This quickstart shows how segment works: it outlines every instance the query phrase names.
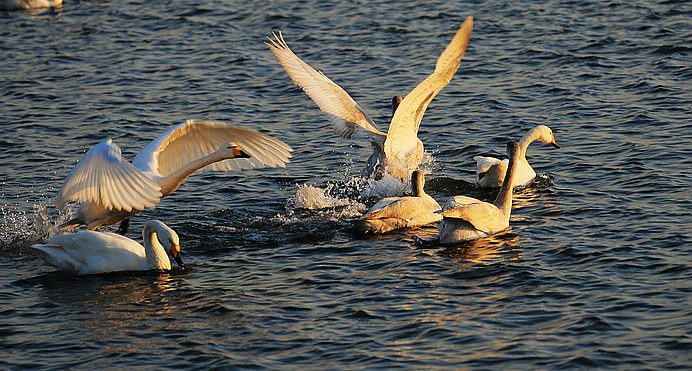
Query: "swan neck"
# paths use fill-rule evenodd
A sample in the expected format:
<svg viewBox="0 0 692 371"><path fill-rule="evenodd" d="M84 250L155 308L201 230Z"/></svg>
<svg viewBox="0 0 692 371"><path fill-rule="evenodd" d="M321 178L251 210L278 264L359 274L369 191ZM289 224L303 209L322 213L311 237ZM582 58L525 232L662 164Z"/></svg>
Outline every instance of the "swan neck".
<svg viewBox="0 0 692 371"><path fill-rule="evenodd" d="M425 195L424 188L424 180L420 177L415 174L412 178L412 186L414 194L417 197L421 197Z"/></svg>
<svg viewBox="0 0 692 371"><path fill-rule="evenodd" d="M516 173L517 163L518 165L519 154L515 153L512 157L509 158L509 162L501 188L494 202L495 205L507 216L509 216L511 209L513 190L513 184Z"/></svg>
<svg viewBox="0 0 692 371"><path fill-rule="evenodd" d="M170 269L170 261L164 248L161 244L158 238L158 233L155 227L148 224L146 224L143 231L143 239L147 264L147 269L152 269L165 270Z"/></svg>
<svg viewBox="0 0 692 371"><path fill-rule="evenodd" d="M198 170L206 166L232 157L231 157L219 151L215 152L188 163L184 165L174 172L167 176L162 178L158 182L164 197L169 195L179 188L179 187L187 178Z"/></svg>
<svg viewBox="0 0 692 371"><path fill-rule="evenodd" d="M539 135L538 130L535 128L528 132L522 137L518 143L519 143L519 157L525 159L526 152L529 145L529 144L537 139Z"/></svg>

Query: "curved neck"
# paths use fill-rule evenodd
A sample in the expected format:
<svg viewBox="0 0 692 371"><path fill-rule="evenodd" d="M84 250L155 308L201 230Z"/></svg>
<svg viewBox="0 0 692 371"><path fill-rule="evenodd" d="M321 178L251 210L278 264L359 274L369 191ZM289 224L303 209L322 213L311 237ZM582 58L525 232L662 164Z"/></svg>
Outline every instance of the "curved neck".
<svg viewBox="0 0 692 371"><path fill-rule="evenodd" d="M509 158L509 162L501 188L493 204L498 207L502 211L505 216L509 217L511 211L513 188L512 184L513 184L519 157L518 152Z"/></svg>
<svg viewBox="0 0 692 371"><path fill-rule="evenodd" d="M159 241L157 232L148 224L144 226L143 239L147 264L147 269L166 270L170 270L171 266L170 261L164 248Z"/></svg>
<svg viewBox="0 0 692 371"><path fill-rule="evenodd" d="M535 129L532 129L523 136L518 143L519 143L519 157L525 159L526 151L530 143L536 140L539 135L537 128L533 128Z"/></svg>
<svg viewBox="0 0 692 371"><path fill-rule="evenodd" d="M161 188L162 197L165 197L169 195L179 188L179 187L185 180L188 177L198 170L208 165L227 159L233 158L233 156L221 151L217 151L215 152L188 163L169 175L160 179L158 183Z"/></svg>

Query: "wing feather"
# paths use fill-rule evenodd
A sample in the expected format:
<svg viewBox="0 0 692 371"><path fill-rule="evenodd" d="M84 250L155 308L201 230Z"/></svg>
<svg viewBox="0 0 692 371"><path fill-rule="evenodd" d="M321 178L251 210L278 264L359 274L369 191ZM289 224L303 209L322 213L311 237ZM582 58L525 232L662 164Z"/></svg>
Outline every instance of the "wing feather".
<svg viewBox="0 0 692 371"><path fill-rule="evenodd" d="M280 140L251 129L231 126L222 121L203 120L189 120L170 129L143 148L134 159L133 164L144 173L151 174L155 177L166 177L190 162L212 154L228 142L238 145L252 158L239 158L226 160L209 165L204 170L217 170L226 171L265 167L285 167L286 163L290 162L292 148Z"/></svg>
<svg viewBox="0 0 692 371"><path fill-rule="evenodd" d="M436 61L435 71L414 88L401 102L395 112L389 127L384 147L387 157L396 156L394 152L405 153L411 153L416 150L418 128L427 107L432 100L451 80L460 65L461 61L469 42L473 24L473 17L469 16L462 24L449 44Z"/></svg>
<svg viewBox="0 0 692 371"><path fill-rule="evenodd" d="M475 228L484 233L493 233L504 229L508 227L505 216L499 208L493 204L481 201L474 198L463 196L455 196L447 201L441 213L444 218L451 218L464 220L471 224Z"/></svg>
<svg viewBox="0 0 692 371"><path fill-rule="evenodd" d="M322 73L314 69L294 54L285 41L280 30L278 34L273 33L273 39L269 37L266 43L295 84L302 88L307 95L318 105L321 110L327 114L330 123L340 137L347 139L357 139L366 137L380 145L384 142L385 134L378 129L372 120L362 108L352 99L348 93Z"/></svg>
<svg viewBox="0 0 692 371"><path fill-rule="evenodd" d="M91 202L102 206L107 209L113 209L129 211L133 209L142 210L155 204L162 196L158 184L122 158L120 148L109 139L96 145L83 156L75 166L65 181L58 195L57 206L61 207L70 200Z"/></svg>

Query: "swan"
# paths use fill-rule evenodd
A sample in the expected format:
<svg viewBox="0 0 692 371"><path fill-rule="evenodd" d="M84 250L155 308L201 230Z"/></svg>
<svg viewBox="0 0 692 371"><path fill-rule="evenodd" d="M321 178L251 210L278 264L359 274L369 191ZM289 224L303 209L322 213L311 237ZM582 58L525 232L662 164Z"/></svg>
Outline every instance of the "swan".
<svg viewBox="0 0 692 371"><path fill-rule="evenodd" d="M414 191L414 196L397 197L391 197L383 198L374 205L362 219L358 219L353 222L355 229L363 233L385 233L397 229L415 227L437 222L442 219L442 215L435 213L441 209L438 203L430 196L424 192L424 185L425 181L423 172L420 170L415 170L412 174L411 178L412 188Z"/></svg>
<svg viewBox="0 0 692 371"><path fill-rule="evenodd" d="M439 227L439 238L441 243L445 244L481 238L503 230L509 227L509 220L511 212L513 187L511 185L515 177L519 158L519 144L515 141L510 141L507 146L507 152L509 159L509 165L501 189L493 203L484 202L474 198L465 196L454 196L448 200L440 213L444 217Z"/></svg>
<svg viewBox="0 0 692 371"><path fill-rule="evenodd" d="M322 73L315 70L293 53L285 41L281 32L273 35L273 39L268 37L269 42L265 42L296 85L300 86L328 117L330 123L340 137L347 139L368 138L374 148L374 152L369 163L369 172L380 177L383 171L406 183L411 173L421 163L424 149L423 144L416 135L426 108L435 96L448 84L459 67L470 38L473 24L473 17L469 16L462 24L449 44L437 60L434 72L420 83L399 102L393 102L394 113L387 133L380 131L366 112L352 99L348 93Z"/></svg>
<svg viewBox="0 0 692 371"><path fill-rule="evenodd" d="M131 239L114 233L85 230L74 233L54 236L50 238L43 244L35 244L31 247L39 252L39 256L50 265L63 272L76 275L95 274L122 271L165 270L171 270L171 263L165 249L169 251L179 266L184 267L181 257L179 239L177 233L163 223L157 220L153 220L146 223L143 230L143 236L144 246Z"/></svg>
<svg viewBox="0 0 692 371"><path fill-rule="evenodd" d="M540 125L527 132L519 142L519 157L513 187L524 187L531 183L537 175L526 159L526 151L530 143L536 140L549 144L556 148L560 148L556 142L552 131L548 126ZM492 157L474 156L477 166L476 176L477 174L476 184L480 187L501 187L508 165L508 159L500 160Z"/></svg>
<svg viewBox="0 0 692 371"><path fill-rule="evenodd" d="M291 147L279 140L250 129L230 126L221 121L207 121L189 120L184 123L174 126L141 149L131 164L122 158L120 149L110 138L91 148L77 163L65 181L57 197L57 206L62 208L69 200L86 201L72 219L58 226L62 230L85 224L90 231L100 226L122 222L119 233L124 234L128 224L128 218L143 210L153 207L160 199L173 193L185 179L200 169L231 171L259 167L283 167L289 162Z"/></svg>
<svg viewBox="0 0 692 371"><path fill-rule="evenodd" d="M9 10L21 10L42 8L49 7L59 7L63 5L63 0L0 0L0 9Z"/></svg>

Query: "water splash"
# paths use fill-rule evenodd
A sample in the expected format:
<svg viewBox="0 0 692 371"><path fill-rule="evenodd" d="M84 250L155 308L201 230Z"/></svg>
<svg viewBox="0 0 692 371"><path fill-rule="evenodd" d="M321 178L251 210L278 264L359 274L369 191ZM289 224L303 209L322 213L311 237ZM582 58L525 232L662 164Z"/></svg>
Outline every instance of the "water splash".
<svg viewBox="0 0 692 371"><path fill-rule="evenodd" d="M317 209L321 209L345 206L351 203L351 200L347 198L334 197L328 194L333 187L333 185L329 185L325 188L320 188L307 184L299 185L296 191L293 208L314 210Z"/></svg>
<svg viewBox="0 0 692 371"><path fill-rule="evenodd" d="M28 212L22 208L16 207L6 204L0 205L0 251L11 253L17 253L28 247L32 244L43 241L47 238L61 233L57 226L64 221L75 212L77 205L70 204L66 208L59 210L50 210L47 201L32 205L33 212ZM54 216L50 214L58 214Z"/></svg>

